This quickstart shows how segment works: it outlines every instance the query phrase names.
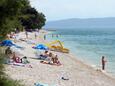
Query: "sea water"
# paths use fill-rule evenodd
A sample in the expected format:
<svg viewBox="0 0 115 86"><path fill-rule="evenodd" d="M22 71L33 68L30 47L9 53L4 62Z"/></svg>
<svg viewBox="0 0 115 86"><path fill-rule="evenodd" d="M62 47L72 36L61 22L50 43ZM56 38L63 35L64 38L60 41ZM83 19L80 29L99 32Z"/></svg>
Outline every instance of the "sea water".
<svg viewBox="0 0 115 86"><path fill-rule="evenodd" d="M94 66L102 68L101 67L101 57L104 56L105 56L107 61L106 66L106 70L107 72L113 74L111 75L115 75L115 30L100 30L92 29L94 30L88 29L83 30L81 29L64 29L58 30L57 28L57 30L51 33L47 36L48 39L53 40L59 40L63 42L65 47L70 49L70 52L76 55L77 59L79 59L86 63L92 65L96 65Z"/></svg>

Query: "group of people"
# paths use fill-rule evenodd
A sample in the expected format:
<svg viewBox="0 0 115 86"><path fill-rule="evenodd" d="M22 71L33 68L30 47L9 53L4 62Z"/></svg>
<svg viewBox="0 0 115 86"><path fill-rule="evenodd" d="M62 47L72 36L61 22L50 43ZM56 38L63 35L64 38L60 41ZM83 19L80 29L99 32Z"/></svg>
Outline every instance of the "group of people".
<svg viewBox="0 0 115 86"><path fill-rule="evenodd" d="M39 59L43 61L39 61L42 63L46 64L57 65L57 66L61 65L60 61L58 60L58 56L53 54L54 53L48 52L50 51L45 51L44 53L39 55ZM27 57L26 56L22 57L20 57L14 52L12 52L12 51L9 46L5 51L5 53L8 57L8 63L20 63L25 64L30 63L27 59Z"/></svg>
<svg viewBox="0 0 115 86"><path fill-rule="evenodd" d="M58 60L58 56L53 54L54 53L48 52L50 51L45 51L44 53L39 55L39 59L43 60L40 62L42 63L55 65L61 65L60 61Z"/></svg>
<svg viewBox="0 0 115 86"><path fill-rule="evenodd" d="M8 37L6 38L10 39L11 38L16 39L17 35L16 33L12 32L6 36Z"/></svg>
<svg viewBox="0 0 115 86"><path fill-rule="evenodd" d="M58 56L53 54L54 53L48 52L50 51L45 51L44 53L39 55L39 59L43 60L40 62L42 63L55 64L61 64L59 60L58 61ZM14 62L19 63L29 63L29 61L28 61L26 56L25 56L22 58L20 58L20 57L16 55L16 53L11 51L9 46L6 50L5 54L8 55L10 55L11 58ZM106 61L104 56L103 55L101 60L102 66L102 70L105 70L105 65L107 61ZM12 38L16 39L17 36L16 33L12 33L8 35L8 38ZM35 39L36 39L38 35L38 31L36 31L35 34ZM29 32L25 31L26 38L28 38L28 33ZM60 36L58 34L54 35L53 33L52 36L52 37L56 36L56 37ZM44 40L46 40L46 35L44 35Z"/></svg>
<svg viewBox="0 0 115 86"><path fill-rule="evenodd" d="M17 53L13 52L12 51L9 46L5 51L5 53L8 57L10 62L21 63L26 64L30 62L28 61L26 56L22 57L22 58L15 54Z"/></svg>
<svg viewBox="0 0 115 86"><path fill-rule="evenodd" d="M39 30L37 30L34 32L34 36L36 40L37 39L39 32ZM26 38L28 39L29 38L29 34L28 31L25 31ZM47 34L43 35L43 39L46 40L46 35Z"/></svg>
<svg viewBox="0 0 115 86"><path fill-rule="evenodd" d="M58 37L57 38L61 35L59 34L52 34L52 38L54 37Z"/></svg>
<svg viewBox="0 0 115 86"><path fill-rule="evenodd" d="M15 42L19 41L20 39L20 38L19 34L15 32L11 32L10 34L7 34L7 39L11 40L9 39L11 39Z"/></svg>
<svg viewBox="0 0 115 86"><path fill-rule="evenodd" d="M56 55L52 55L54 54L46 50L44 53L39 55L39 59L43 60L41 62L41 63L50 64L60 65L61 64L59 60L58 61L58 56ZM107 61L105 58L105 56L102 56L101 62L102 64L102 70L105 70L105 65Z"/></svg>

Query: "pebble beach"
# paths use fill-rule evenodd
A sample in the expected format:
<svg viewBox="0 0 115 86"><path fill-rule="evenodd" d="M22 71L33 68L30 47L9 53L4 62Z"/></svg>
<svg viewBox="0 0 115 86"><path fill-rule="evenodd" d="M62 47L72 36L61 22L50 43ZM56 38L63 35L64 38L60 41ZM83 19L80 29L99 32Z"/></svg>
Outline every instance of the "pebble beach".
<svg viewBox="0 0 115 86"><path fill-rule="evenodd" d="M50 41L46 40L44 40L43 37L43 35L48 33L47 31L41 30L39 33L37 38L35 40L34 33L35 32L29 33L29 37L28 39L34 40L35 44L30 44L24 41L17 41L14 43L20 46L24 47L24 49L22 50L20 50L20 52L23 56L27 56L30 62L28 65L24 66L9 65L5 64L5 73L12 78L12 79L22 81L20 82L26 86L35 86L35 83L47 84L49 86L115 86L115 79L111 77L105 72L103 72L99 69L100 70L91 67L90 65L84 64L84 63L76 58L78 57L70 53L65 53L53 51L49 51L51 52L57 55L58 55L59 61L60 61L62 65L58 66L54 65L44 64L40 63L40 60L36 59L37 57L35 54L36 50L32 48L37 43L42 43L44 44ZM25 33L23 32L21 32L17 35L22 38L25 38ZM62 77L68 78L67 79L67 80L62 79ZM31 64L31 68L30 66Z"/></svg>

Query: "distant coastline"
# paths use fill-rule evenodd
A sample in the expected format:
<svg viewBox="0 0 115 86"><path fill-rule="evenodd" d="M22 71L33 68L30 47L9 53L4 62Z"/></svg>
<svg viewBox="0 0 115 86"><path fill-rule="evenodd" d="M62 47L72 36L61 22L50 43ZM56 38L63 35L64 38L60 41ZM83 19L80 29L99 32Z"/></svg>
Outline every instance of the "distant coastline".
<svg viewBox="0 0 115 86"><path fill-rule="evenodd" d="M47 31L56 31L56 29L47 29Z"/></svg>
<svg viewBox="0 0 115 86"><path fill-rule="evenodd" d="M115 29L115 17L110 17L112 18L109 17L107 18L95 18L81 19L76 18L68 19L61 20L51 21L46 22L46 26L45 24L44 28L58 28L56 29L64 28L68 28L66 29L73 28L82 28L80 29L87 28L92 28L96 29L94 28L103 29L108 28Z"/></svg>

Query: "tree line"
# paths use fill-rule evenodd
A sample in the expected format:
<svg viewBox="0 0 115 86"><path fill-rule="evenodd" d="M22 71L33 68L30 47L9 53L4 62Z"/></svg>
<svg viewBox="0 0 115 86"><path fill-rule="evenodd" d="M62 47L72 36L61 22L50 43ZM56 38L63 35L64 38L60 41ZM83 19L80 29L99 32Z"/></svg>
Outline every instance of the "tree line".
<svg viewBox="0 0 115 86"><path fill-rule="evenodd" d="M22 28L27 29L37 29L35 28L41 29L45 24L46 19L44 14L40 12L39 12L34 8L31 6L29 0L0 0L0 39L5 38L7 34L11 32L12 31L14 31L17 27L20 30L24 29Z"/></svg>

